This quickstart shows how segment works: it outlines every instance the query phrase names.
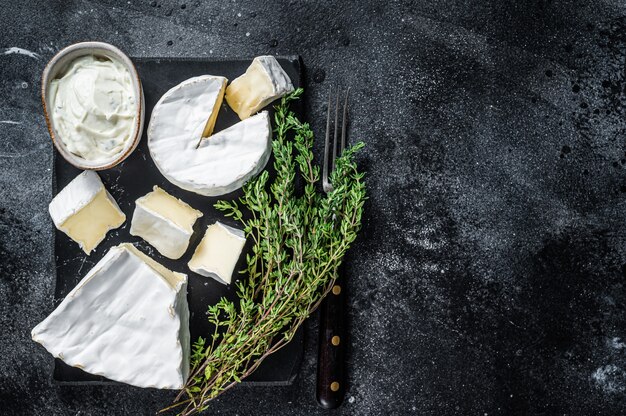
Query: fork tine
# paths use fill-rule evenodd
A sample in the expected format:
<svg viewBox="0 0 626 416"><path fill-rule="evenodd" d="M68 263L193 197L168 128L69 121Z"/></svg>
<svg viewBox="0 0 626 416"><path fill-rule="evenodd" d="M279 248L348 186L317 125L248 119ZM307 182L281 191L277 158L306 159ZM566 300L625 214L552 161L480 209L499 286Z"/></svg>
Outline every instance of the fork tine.
<svg viewBox="0 0 626 416"><path fill-rule="evenodd" d="M331 104L332 88L329 91L328 99L327 118L325 139L324 154L324 160L322 170L323 170L322 177L322 185L325 192L329 192L330 185L328 179L329 162L330 144L330 126L331 120L330 116L331 112Z"/></svg>
<svg viewBox="0 0 626 416"><path fill-rule="evenodd" d="M340 156L341 156L346 146L346 138L347 122L348 100L350 90L350 86L346 91L343 109L342 126L341 137L340 150L339 152Z"/></svg>
<svg viewBox="0 0 626 416"><path fill-rule="evenodd" d="M337 155L337 149L339 133L338 129L339 125L339 98L340 94L337 92L335 103L335 112L334 131L332 155L332 164L331 173L335 168L335 163Z"/></svg>

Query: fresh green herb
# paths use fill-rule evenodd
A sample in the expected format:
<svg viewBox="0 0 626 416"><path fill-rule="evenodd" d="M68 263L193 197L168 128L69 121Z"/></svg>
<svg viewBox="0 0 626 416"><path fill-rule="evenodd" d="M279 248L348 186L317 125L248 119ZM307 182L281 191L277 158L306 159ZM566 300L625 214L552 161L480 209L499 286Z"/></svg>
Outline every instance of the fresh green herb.
<svg viewBox="0 0 626 416"><path fill-rule="evenodd" d="M187 383L175 400L174 404L163 411L182 406L179 415L187 416L206 410L210 401L252 373L266 357L280 349L290 341L301 324L319 305L334 283L336 272L348 248L354 241L361 224L361 219L366 193L363 173L358 172L354 157L355 152L364 147L361 142L347 149L338 160L330 179L334 190L327 194L322 194L315 188L320 176L320 169L313 161L313 134L308 124L301 122L289 108L290 101L297 99L304 90L299 89L284 98L276 107L273 149L276 178L270 182L267 170L243 187L244 195L237 201L218 201L214 207L241 223L248 238L253 240L252 254L247 256L246 277L237 283L239 306L223 298L216 305L208 307L208 319L215 327L214 333L194 343L191 356L191 373ZM297 173L304 182L304 191L298 195L295 185ZM251 214L244 217L244 209Z"/></svg>

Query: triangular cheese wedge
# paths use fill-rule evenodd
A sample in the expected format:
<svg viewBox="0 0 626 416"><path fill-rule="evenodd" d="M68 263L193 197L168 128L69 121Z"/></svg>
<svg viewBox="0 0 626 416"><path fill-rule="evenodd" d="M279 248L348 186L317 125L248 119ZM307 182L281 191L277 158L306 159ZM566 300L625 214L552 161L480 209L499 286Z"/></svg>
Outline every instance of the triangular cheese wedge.
<svg viewBox="0 0 626 416"><path fill-rule="evenodd" d="M217 113L223 92L221 80L225 78L206 75L189 79L174 87L163 95L153 110L147 132L149 150L155 165L167 180L183 189L207 196L219 196L236 190L265 167L271 153L271 127L268 112L262 112L204 139L208 126Z"/></svg>
<svg viewBox="0 0 626 416"><path fill-rule="evenodd" d="M294 91L293 85L288 75L273 56L260 56L255 58L244 74L232 81L226 90L225 98L230 107L237 113L242 120L247 118L264 108L272 102L288 93Z"/></svg>
<svg viewBox="0 0 626 416"><path fill-rule="evenodd" d="M189 374L189 312L186 295L187 291L187 275L180 273L172 272L142 253L129 243L111 248L107 253L87 274L50 315L32 330L32 339L44 346L52 355L68 364L82 369L87 372L139 387L152 387L164 389L181 389Z"/></svg>
<svg viewBox="0 0 626 416"><path fill-rule="evenodd" d="M233 272L246 242L244 231L223 224L218 221L208 227L203 238L197 247L192 258L188 264L190 270L201 275L212 278L224 284L230 284Z"/></svg>
<svg viewBox="0 0 626 416"><path fill-rule="evenodd" d="M93 171L84 171L76 177L54 197L49 206L50 215L56 227L78 243L85 253L89 255L94 248L103 240L109 230L117 228L123 224L126 218L116 202L105 188L98 174Z"/></svg>
<svg viewBox="0 0 626 416"><path fill-rule="evenodd" d="M204 214L155 185L153 191L136 200L136 205L131 223L130 234L142 238L158 250L160 254L172 259L178 259L184 254L188 247L190 238L193 233L193 226L197 219Z"/></svg>

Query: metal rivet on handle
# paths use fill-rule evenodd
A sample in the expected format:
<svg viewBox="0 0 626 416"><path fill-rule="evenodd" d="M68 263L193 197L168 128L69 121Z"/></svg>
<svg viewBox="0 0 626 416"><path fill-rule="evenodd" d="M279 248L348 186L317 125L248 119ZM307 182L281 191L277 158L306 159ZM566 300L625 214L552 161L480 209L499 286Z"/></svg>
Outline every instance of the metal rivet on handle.
<svg viewBox="0 0 626 416"><path fill-rule="evenodd" d="M331 340L332 345L337 346L340 344L340 337L338 336L333 336Z"/></svg>
<svg viewBox="0 0 626 416"><path fill-rule="evenodd" d="M332 293L335 295L339 295L341 292L341 287L338 285L334 285L332 289Z"/></svg>
<svg viewBox="0 0 626 416"><path fill-rule="evenodd" d="M332 382L330 386L330 389L334 392L338 391L340 386L338 382Z"/></svg>

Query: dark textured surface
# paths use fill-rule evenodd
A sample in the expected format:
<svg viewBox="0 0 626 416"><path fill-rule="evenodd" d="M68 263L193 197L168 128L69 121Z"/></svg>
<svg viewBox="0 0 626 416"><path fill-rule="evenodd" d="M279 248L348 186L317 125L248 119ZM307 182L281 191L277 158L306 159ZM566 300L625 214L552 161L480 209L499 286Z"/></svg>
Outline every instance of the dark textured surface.
<svg viewBox="0 0 626 416"><path fill-rule="evenodd" d="M352 136L368 143L359 160L368 173L370 194L364 231L349 260L351 339L348 367L350 385L340 414L521 414L614 415L626 413L626 232L625 117L626 4L622 1L487 1L379 2L265 1L177 2L160 0L136 2L3 2L0 17L0 48L21 47L40 55L0 54L0 404L3 414L150 414L173 398L172 393L123 387L59 387L50 382L52 358L29 338L29 330L52 310L53 298L52 226L46 211L51 195L52 150L39 104L39 77L46 60L60 48L75 41L93 39L112 42L134 56L251 56L264 53L301 54L306 65L307 110L316 132L323 129L324 98L331 84L353 86ZM323 413L314 400L316 322L310 321L305 362L294 386L281 388L238 387L213 403L210 414L270 415Z"/></svg>

